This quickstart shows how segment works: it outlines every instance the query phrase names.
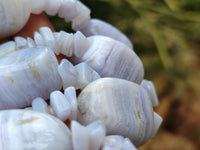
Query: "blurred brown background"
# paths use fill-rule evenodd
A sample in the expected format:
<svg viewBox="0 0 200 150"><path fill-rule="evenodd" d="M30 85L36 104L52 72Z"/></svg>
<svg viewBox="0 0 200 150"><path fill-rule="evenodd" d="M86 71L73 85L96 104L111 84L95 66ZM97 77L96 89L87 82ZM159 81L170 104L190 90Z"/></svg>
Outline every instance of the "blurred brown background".
<svg viewBox="0 0 200 150"><path fill-rule="evenodd" d="M134 45L134 50L139 56L144 64L145 72L145 78L153 81L155 85L160 102L160 105L154 110L162 116L164 120L160 129L157 135L154 139L150 140L143 146L138 149L143 150L180 150L197 150L200 146L200 62L199 58L200 54L200 0L128 0L80 0L91 9L93 18L98 18L108 22L115 26L127 35L132 41ZM71 32L70 23L66 24L63 20L56 17L49 17L58 31L62 29Z"/></svg>

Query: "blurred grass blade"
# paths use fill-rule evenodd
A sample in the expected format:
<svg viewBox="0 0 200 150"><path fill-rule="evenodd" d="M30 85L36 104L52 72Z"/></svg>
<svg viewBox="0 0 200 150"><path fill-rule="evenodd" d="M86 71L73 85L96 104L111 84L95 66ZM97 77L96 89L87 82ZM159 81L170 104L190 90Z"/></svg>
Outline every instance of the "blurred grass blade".
<svg viewBox="0 0 200 150"><path fill-rule="evenodd" d="M165 2L172 11L176 11L180 9L179 8L178 4L176 0L164 0Z"/></svg>
<svg viewBox="0 0 200 150"><path fill-rule="evenodd" d="M149 31L151 35L152 36L158 51L159 55L164 67L167 69L171 68L172 66L172 60L171 62L170 57L168 53L168 49L165 43L161 32L157 29L156 28L155 24L153 23L155 21L154 18L149 16L149 13L146 13L140 9L139 10L140 5L138 1L126 0L132 7L134 9L137 11L141 18L148 26ZM153 18L153 21L151 19Z"/></svg>
<svg viewBox="0 0 200 150"><path fill-rule="evenodd" d="M170 60L170 56L169 56L167 47L161 35L160 31L156 29L153 25L149 23L150 32L153 38L157 48L160 58L165 68L168 69L172 68L172 61Z"/></svg>

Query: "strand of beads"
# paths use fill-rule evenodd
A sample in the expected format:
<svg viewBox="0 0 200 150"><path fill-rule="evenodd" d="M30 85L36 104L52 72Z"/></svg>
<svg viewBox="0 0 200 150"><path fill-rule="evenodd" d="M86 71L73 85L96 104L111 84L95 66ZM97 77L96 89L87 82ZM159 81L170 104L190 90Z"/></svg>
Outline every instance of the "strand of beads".
<svg viewBox="0 0 200 150"><path fill-rule="evenodd" d="M74 34L70 34L63 31L52 33L50 29L46 27L42 27L40 30L40 34L36 32L34 37L34 41L29 38L25 39L21 37L15 37L15 49L19 49L29 47L41 46L45 46L49 47L53 49L55 54L63 54L70 58L70 61L75 64L83 62L87 63L90 67L94 69L101 77L116 77L126 79L140 84L143 81L144 71L142 63L138 56L132 50L122 43L120 42L105 36L92 36L87 38L79 31Z"/></svg>
<svg viewBox="0 0 200 150"><path fill-rule="evenodd" d="M76 120L82 124L86 125L96 120L101 120L104 124L106 126L107 134L118 134L122 136L130 138L133 143L137 146L144 144L148 139L154 137L162 121L162 119L157 113L153 112L152 105L155 101L152 101L151 97L151 93L148 93L142 86L129 81L124 80L115 78L101 78L93 82L92 82L83 89L76 100L75 87L70 87L66 88L63 95L60 91L55 91L50 94L50 107L41 98L37 98L33 100L31 109L43 112L52 114L56 116L63 121L68 119L72 120ZM150 89L153 87L149 87Z"/></svg>
<svg viewBox="0 0 200 150"><path fill-rule="evenodd" d="M67 119L73 120L77 120L82 124L86 125L86 128L75 121L71 122L72 137L73 149L97 149L101 146L103 150L119 148L130 149L135 149L130 140L137 146L144 144L147 140L155 135L162 121L161 117L153 111L152 105L157 107L158 103L157 96L153 84L149 81L143 80L144 73L142 64L140 60L132 50L132 44L121 32L109 24L97 19L91 19L89 9L79 1L75 0L44 0L40 1L34 0L27 2L24 20L26 21L31 13L38 14L44 11L49 15L53 15L57 14L67 21L72 21L72 28L79 31L74 34L70 34L63 31L53 33L49 28L42 27L39 33L35 31L34 40L30 38L15 37L15 42L8 42L0 46L0 62L4 66L0 68L0 79L2 83L0 93L6 93L1 95L0 108L19 107L30 105L32 102L32 108L27 108L51 114L56 116L63 121ZM52 49L56 55L61 54L72 58L70 62L64 58L59 65L56 60L55 56L50 49ZM76 98L75 89L82 89L80 95ZM118 134L121 136L110 136L105 138L105 134ZM87 36L94 35L105 35L86 38L81 32ZM50 97L50 106L42 98L46 99ZM9 4L10 0L7 2L3 0L1 4ZM64 94L60 93L61 86L63 86ZM32 52L25 48L31 48L37 52ZM30 121L30 119L22 121L22 124ZM19 5L21 5L24 0L19 0ZM107 37L111 37L122 42L119 42ZM99 78L101 77L118 77L116 78ZM45 46L50 48L42 48L37 46ZM103 122L93 122L100 119ZM71 63L77 64L74 67ZM8 35L6 30L4 35ZM23 22L17 28L19 29ZM127 79L134 82L126 81ZM122 136L127 137L125 140ZM67 148L71 148L68 144Z"/></svg>
<svg viewBox="0 0 200 150"><path fill-rule="evenodd" d="M86 35L86 36L97 35L102 35L110 37L120 41L128 46L132 49L133 47L131 41L121 32L113 26L101 20L97 19L91 19L90 13L91 13L90 9L78 0L58 0L54 1L50 0L44 0L41 2L39 4L37 0L33 0L32 3L32 13L40 14L43 10L44 11L49 15L53 15L58 14L59 17L64 18L66 22L71 21L72 21L72 28L76 31L80 31Z"/></svg>
<svg viewBox="0 0 200 150"><path fill-rule="evenodd" d="M80 125L78 122L74 121L71 122L71 132L65 124L53 116L47 114L34 111L26 110L21 110L17 109L15 110L8 110L0 111L0 120L1 124L0 128L1 138L0 142L1 150L22 150L26 149L49 150L56 150L54 149L63 150L81 150L79 149L86 150L99 150L101 147L104 150L115 150L116 148L120 149L123 148L127 150L133 150L137 149L133 145L128 138L124 138L120 136L106 136L106 130L104 124L100 121L95 121L85 126ZM112 141L110 140L114 140L114 144Z"/></svg>
<svg viewBox="0 0 200 150"><path fill-rule="evenodd" d="M74 66L67 59L63 59L59 65L56 58L56 57L51 49L44 47L34 47L30 48L21 50L11 53L0 59L0 65L1 63L0 72L0 79L1 83L0 92L1 94L0 109L15 108L20 108L29 106L34 98L41 97L47 100L51 92L55 90L60 90L62 85L63 89L73 85L77 89L82 89L88 84L97 79L101 76L89 66L85 63L81 63Z"/></svg>
<svg viewBox="0 0 200 150"><path fill-rule="evenodd" d="M97 19L91 19L90 13L91 13L90 9L78 0L40 0L42 1L34 0L20 0L16 2L17 1L9 0L2 0L0 4L1 4L1 6L4 11L1 18L2 18L1 22L5 22L4 23L0 25L0 29L2 32L0 36L0 38L4 38L4 37L12 35L19 31L26 23L30 15L30 13L35 14L39 14L43 12L44 11L49 15L54 15L58 14L59 17L64 18L66 22L72 21L72 28L77 31L79 30L83 33L88 36L95 35L102 35L107 36L113 38L122 42L132 49L133 48L132 44L128 38L121 32L113 26L101 20ZM7 9L7 7L11 7L9 6L16 6L9 9ZM18 19L13 19L16 18L16 12L18 16ZM14 22L12 24L8 23L10 22ZM15 26L11 25L15 23ZM22 7L25 5L27 7ZM15 4L12 3L14 2Z"/></svg>

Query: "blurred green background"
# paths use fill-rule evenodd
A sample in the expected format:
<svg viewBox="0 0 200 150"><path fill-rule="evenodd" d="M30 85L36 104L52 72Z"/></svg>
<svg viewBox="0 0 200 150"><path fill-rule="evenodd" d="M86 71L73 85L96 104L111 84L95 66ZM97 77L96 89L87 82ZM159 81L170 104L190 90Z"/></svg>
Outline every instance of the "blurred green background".
<svg viewBox="0 0 200 150"><path fill-rule="evenodd" d="M92 18L98 18L108 22L116 27L126 34L130 38L134 45L134 50L139 56L144 64L145 72L145 78L153 81L156 87L160 102L160 105L155 109L164 119L163 123L156 137L138 149L158 150L157 149L167 150L170 149L178 149L187 150L199 149L200 143L200 62L199 58L200 54L200 0L119 0L80 0L91 9L91 14ZM57 31L62 30L72 32L70 23L65 24L64 20L57 17L50 17Z"/></svg>

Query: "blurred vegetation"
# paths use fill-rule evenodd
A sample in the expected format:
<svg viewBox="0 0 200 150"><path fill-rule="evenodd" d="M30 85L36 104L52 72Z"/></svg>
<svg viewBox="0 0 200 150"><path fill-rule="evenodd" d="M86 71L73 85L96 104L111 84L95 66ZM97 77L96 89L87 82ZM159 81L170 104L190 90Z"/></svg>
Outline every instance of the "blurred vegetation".
<svg viewBox="0 0 200 150"><path fill-rule="evenodd" d="M200 113L199 109L200 103L200 62L199 58L200 54L200 0L119 0L80 0L91 9L91 14L92 18L98 18L108 22L116 27L126 34L130 38L134 45L134 51L138 54L142 61L145 69L145 78L152 80L156 87L161 103L157 111L159 111L164 119L164 125L173 133L181 132L182 135L187 136L196 143L200 142ZM64 29L69 32L70 30L70 23L67 24L61 21L58 23L57 18L51 17L55 27L58 30ZM195 129L187 132L183 130L192 129Z"/></svg>

